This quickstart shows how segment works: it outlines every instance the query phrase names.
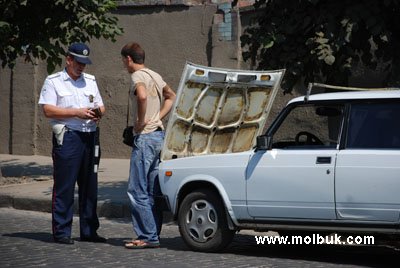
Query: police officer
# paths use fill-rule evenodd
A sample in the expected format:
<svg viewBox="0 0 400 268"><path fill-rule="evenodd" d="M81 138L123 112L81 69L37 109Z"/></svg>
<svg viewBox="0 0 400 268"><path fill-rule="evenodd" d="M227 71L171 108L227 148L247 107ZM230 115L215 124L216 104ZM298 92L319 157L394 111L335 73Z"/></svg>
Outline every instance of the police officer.
<svg viewBox="0 0 400 268"><path fill-rule="evenodd" d="M99 149L96 145L96 136L97 122L105 111L102 99L94 76L83 72L87 64L92 64L89 58L90 48L83 43L75 43L69 46L66 57L66 66L64 70L47 77L41 91L39 102L42 106L45 116L49 117L53 132L53 147L52 151L54 175L52 211L52 230L55 243L73 244L75 240L71 239L75 182L79 186L80 241L106 242L106 239L98 235L99 221L96 211L97 205L97 186L98 180L96 162L96 158L99 154Z"/></svg>

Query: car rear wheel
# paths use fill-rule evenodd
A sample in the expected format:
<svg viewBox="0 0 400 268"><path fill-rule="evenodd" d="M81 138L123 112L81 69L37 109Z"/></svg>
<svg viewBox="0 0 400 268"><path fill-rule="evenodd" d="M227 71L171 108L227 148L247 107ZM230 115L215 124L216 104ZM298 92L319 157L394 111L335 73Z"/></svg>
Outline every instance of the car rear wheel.
<svg viewBox="0 0 400 268"><path fill-rule="evenodd" d="M231 242L235 232L228 229L227 218L224 207L218 195L213 191L206 189L202 189L188 194L184 199L180 207L178 217L179 230L182 237L186 244L193 250L207 252L219 251L226 247Z"/></svg>

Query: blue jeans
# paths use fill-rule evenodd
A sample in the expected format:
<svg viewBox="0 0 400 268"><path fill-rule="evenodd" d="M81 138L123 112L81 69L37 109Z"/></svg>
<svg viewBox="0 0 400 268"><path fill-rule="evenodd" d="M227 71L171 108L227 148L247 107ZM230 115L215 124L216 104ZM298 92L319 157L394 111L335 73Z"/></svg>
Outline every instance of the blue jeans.
<svg viewBox="0 0 400 268"><path fill-rule="evenodd" d="M157 131L147 134L143 134L135 136L130 162L130 169L127 194L130 200L133 229L137 235L137 239L152 243L158 243L161 229L162 219L162 213L157 210L154 197L161 194L158 178L159 157L164 137L164 131Z"/></svg>

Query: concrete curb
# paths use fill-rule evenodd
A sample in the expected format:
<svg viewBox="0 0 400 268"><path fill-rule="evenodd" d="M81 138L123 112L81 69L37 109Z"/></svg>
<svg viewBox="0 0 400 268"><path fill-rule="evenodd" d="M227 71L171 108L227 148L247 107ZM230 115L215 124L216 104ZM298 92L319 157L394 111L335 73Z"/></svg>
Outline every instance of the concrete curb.
<svg viewBox="0 0 400 268"><path fill-rule="evenodd" d="M51 200L44 198L23 197L6 194L0 194L0 207L7 207L22 210L26 210L44 212L51 213L52 202ZM98 201L97 208L97 212L99 217L112 218L125 218L130 217L130 210L128 202L118 201L117 202L113 201L105 200L107 201ZM74 203L74 214L78 215L78 198L75 198Z"/></svg>
<svg viewBox="0 0 400 268"><path fill-rule="evenodd" d="M0 207L8 207L16 209L45 212L51 212L52 202L52 189L53 185L52 176L52 159L48 157L34 155L30 156L0 154L0 166L4 177L25 177L35 179L26 183L0 185ZM127 186L127 178L129 171L129 159L102 159L99 170L98 193L97 213L99 217L110 218L131 218L129 200L126 192ZM78 198L77 191L78 187L75 187L74 214L78 216ZM172 218L170 212L164 213L164 222L170 222Z"/></svg>

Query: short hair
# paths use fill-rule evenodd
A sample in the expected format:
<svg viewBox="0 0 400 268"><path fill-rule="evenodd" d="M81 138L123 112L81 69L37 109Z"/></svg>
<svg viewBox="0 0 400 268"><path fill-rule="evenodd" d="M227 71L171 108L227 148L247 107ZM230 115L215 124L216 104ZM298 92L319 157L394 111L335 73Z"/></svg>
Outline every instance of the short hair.
<svg viewBox="0 0 400 268"><path fill-rule="evenodd" d="M125 57L130 56L133 62L137 64L144 64L145 58L145 52L138 43L134 42L133 42L126 44L121 50L121 55Z"/></svg>

